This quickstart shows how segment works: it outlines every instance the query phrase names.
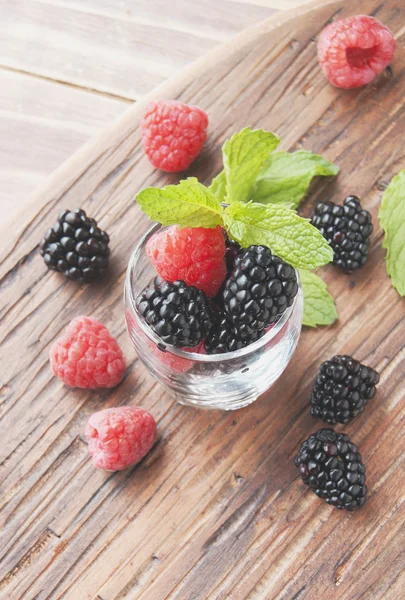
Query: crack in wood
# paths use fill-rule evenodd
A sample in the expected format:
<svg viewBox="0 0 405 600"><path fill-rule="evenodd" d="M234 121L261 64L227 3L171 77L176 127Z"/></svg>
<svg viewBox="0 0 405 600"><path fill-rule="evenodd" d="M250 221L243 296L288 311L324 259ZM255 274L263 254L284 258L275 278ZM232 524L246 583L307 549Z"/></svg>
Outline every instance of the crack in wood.
<svg viewBox="0 0 405 600"><path fill-rule="evenodd" d="M113 92L102 91L94 88L81 85L61 79L50 77L31 71L2 64L0 64L0 70L3 70L28 76L41 80L47 81L56 84L65 86L70 88L104 97L122 101L127 104L131 104L136 101L136 98L112 93Z"/></svg>
<svg viewBox="0 0 405 600"><path fill-rule="evenodd" d="M47 527L37 540L21 558L13 569L0 580L0 591L4 590L19 573L31 564L53 539L58 539L61 537L53 532L51 528Z"/></svg>

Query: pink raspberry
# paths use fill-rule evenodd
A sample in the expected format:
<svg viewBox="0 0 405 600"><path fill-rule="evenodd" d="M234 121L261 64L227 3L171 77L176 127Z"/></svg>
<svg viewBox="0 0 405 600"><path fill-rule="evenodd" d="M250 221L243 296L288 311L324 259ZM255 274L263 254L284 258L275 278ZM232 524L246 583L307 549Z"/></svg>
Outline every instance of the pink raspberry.
<svg viewBox="0 0 405 600"><path fill-rule="evenodd" d="M106 327L93 317L78 316L69 324L64 335L53 344L50 351L50 362L53 373L67 385L74 387L95 389L96 388L110 388L116 386L124 376L126 367L122 352L117 342L111 335Z"/></svg>
<svg viewBox="0 0 405 600"><path fill-rule="evenodd" d="M146 250L158 274L163 280L173 282L177 280L183 280L186 284L202 290L210 297L215 297L226 277L225 249L225 238L219 225L215 229L201 228L181 228L174 226L154 235L148 242Z"/></svg>
<svg viewBox="0 0 405 600"><path fill-rule="evenodd" d="M153 102L148 105L142 123L142 130L144 149L150 161L155 167L168 172L177 172L187 169L199 154L207 136L208 118L205 112L196 106L190 106L174 100L162 100L158 102Z"/></svg>
<svg viewBox="0 0 405 600"><path fill-rule="evenodd" d="M390 64L394 55L396 43L390 30L373 17L362 15L334 21L322 30L318 43L318 56L321 67L329 82L338 87L349 88L361 86L369 83Z"/></svg>
<svg viewBox="0 0 405 600"><path fill-rule="evenodd" d="M156 434L156 424L152 415L147 411L138 407L123 406L116 408L109 408L92 414L86 426L85 435L88 439L88 449L95 467L112 471L121 470L137 463L149 452L155 440Z"/></svg>

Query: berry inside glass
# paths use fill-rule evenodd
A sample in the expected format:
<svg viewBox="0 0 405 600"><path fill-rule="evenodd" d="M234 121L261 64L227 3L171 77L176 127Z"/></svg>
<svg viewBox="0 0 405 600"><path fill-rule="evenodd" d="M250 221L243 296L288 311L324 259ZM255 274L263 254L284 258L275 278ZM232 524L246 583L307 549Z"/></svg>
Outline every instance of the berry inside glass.
<svg viewBox="0 0 405 600"><path fill-rule="evenodd" d="M170 229L157 225L148 232L134 251L129 262L125 287L125 302L127 326L131 340L140 359L152 375L181 403L206 408L233 410L246 406L271 387L285 369L297 345L302 325L303 299L298 276L294 270L262 247L251 247L242 258L237 259L232 275L241 276L237 269L250 269L254 275L264 277L262 269L257 269L258 262L267 272L283 278L285 294L280 292L274 281L269 288L278 296L273 303L281 305L276 310L260 296L263 292L263 285L248 281L249 291L258 294L253 303L244 304L245 288L239 296L230 273L219 295L214 298L208 298L197 290L180 282L165 282L159 278L147 252L148 241L156 234ZM253 334L250 326L263 327L263 322L267 326L258 333ZM227 299L229 305L220 307L219 297ZM167 313L166 319L159 318Z"/></svg>

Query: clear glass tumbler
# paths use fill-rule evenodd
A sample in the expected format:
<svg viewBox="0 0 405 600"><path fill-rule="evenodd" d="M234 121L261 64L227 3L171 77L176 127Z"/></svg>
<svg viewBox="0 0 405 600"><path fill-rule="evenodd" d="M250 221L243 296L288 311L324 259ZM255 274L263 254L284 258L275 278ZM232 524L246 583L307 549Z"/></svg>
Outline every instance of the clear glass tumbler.
<svg viewBox="0 0 405 600"><path fill-rule="evenodd" d="M153 281L156 273L146 253L145 246L150 237L163 228L157 224L145 236L133 252L128 265L125 287L125 305L127 325L130 338L140 359L152 375L182 404L203 408L233 410L247 406L272 386L286 368L296 348L301 331L303 311L303 299L301 286L293 304L261 339L238 351L215 355L209 355L186 351L164 344L145 322L136 308L136 299L147 285Z"/></svg>

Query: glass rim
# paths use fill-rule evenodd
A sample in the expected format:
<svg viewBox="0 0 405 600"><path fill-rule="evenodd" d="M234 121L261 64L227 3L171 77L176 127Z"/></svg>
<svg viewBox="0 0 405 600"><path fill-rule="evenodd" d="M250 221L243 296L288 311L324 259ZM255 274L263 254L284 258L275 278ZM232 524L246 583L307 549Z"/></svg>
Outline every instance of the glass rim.
<svg viewBox="0 0 405 600"><path fill-rule="evenodd" d="M150 238L158 231L166 227L158 223L150 228L142 237L132 252L128 264L126 273L124 294L128 297L132 313L136 319L137 324L146 336L164 352L168 352L176 356L197 362L208 363L217 363L237 359L251 355L271 341L280 331L288 321L294 310L301 287L299 272L295 268L299 288L298 292L294 299L293 304L286 310L265 335L249 345L241 349L230 352L218 354L200 354L196 352L192 352L177 348L162 341L157 335L147 324L138 310L136 303L136 299L131 282L131 274L140 257L141 250Z"/></svg>

